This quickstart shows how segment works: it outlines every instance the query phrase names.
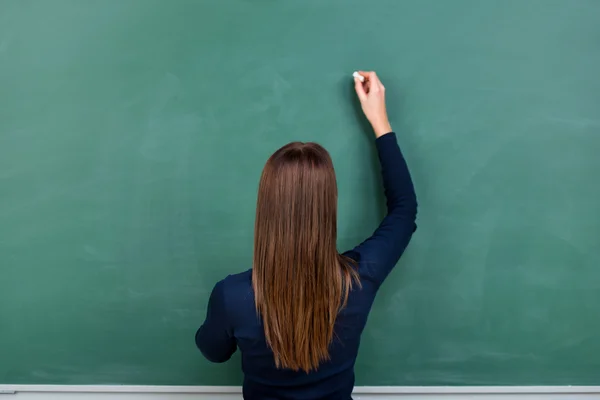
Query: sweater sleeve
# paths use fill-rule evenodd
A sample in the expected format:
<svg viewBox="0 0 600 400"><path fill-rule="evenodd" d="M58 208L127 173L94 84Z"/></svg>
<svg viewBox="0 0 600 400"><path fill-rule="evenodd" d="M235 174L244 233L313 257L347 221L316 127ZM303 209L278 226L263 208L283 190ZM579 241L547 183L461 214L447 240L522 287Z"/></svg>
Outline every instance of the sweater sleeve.
<svg viewBox="0 0 600 400"><path fill-rule="evenodd" d="M399 260L410 240L416 228L417 201L410 173L397 142L395 133L391 132L376 139L376 145L380 161L384 190L387 201L387 214L373 234L365 241L346 254L359 262L359 272L362 277L370 280L379 285L383 282Z"/></svg>
<svg viewBox="0 0 600 400"><path fill-rule="evenodd" d="M207 359L212 362L219 363L227 361L233 354L236 350L236 343L228 321L224 298L223 287L223 280L215 285L210 297L205 321L196 333L195 338L196 345Z"/></svg>

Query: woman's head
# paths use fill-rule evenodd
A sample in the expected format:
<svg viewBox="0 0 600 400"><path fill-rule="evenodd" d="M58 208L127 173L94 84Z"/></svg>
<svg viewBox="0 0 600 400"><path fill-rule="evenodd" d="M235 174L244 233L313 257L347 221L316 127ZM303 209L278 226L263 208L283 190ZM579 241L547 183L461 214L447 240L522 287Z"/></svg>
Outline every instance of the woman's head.
<svg viewBox="0 0 600 400"><path fill-rule="evenodd" d="M281 148L270 157L265 166L259 183L256 223L258 234L265 233L269 235L269 239L277 241L289 251L289 245L294 244L306 246L302 249L298 248L300 255L305 256L303 249L316 248L318 243L329 249L335 248L336 238L337 198L337 188L334 168L328 152L321 146L315 143L307 143L293 142Z"/></svg>
<svg viewBox="0 0 600 400"><path fill-rule="evenodd" d="M253 282L257 309L263 320L267 342L274 352L275 360L278 367L310 371L329 358L328 348L333 336L334 323L340 308L344 306L353 280L357 278L351 262L339 255L336 248L337 224L337 189L334 168L328 152L319 144L294 142L282 147L271 156L265 165L259 184L255 229L253 271Z"/></svg>

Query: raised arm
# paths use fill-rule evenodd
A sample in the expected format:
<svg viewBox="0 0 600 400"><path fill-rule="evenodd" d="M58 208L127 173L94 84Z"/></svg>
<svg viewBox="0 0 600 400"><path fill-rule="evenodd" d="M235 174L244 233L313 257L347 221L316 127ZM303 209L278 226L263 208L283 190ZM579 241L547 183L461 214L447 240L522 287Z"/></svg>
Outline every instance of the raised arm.
<svg viewBox="0 0 600 400"><path fill-rule="evenodd" d="M416 227L417 201L410 173L388 120L385 105L385 89L374 72L360 72L366 79L364 83L355 78L356 91L361 103L364 113L372 125L376 136L376 146L378 151L385 195L387 200L387 214L372 236L346 254L359 261L361 277L374 281L378 286L382 283L398 261L408 244Z"/></svg>

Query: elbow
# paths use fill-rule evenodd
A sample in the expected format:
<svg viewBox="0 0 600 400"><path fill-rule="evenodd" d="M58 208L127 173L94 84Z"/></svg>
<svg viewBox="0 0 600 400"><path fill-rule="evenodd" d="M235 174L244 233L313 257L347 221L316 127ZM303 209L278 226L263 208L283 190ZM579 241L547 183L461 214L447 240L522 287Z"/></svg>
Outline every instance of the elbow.
<svg viewBox="0 0 600 400"><path fill-rule="evenodd" d="M418 209L418 205L417 201L416 196L413 196L411 203L411 206L409 212L410 219L413 225L413 232L415 232L417 228L416 220L417 220Z"/></svg>
<svg viewBox="0 0 600 400"><path fill-rule="evenodd" d="M227 361L231 358L231 355L220 355L212 354L211 352L204 349L200 349L204 357L209 361L213 363L223 363Z"/></svg>
<svg viewBox="0 0 600 400"><path fill-rule="evenodd" d="M394 220L398 227L401 227L403 232L408 233L411 235L416 231L417 227L416 223L417 215L417 207L416 198L414 201L411 199L405 199L405 201L394 206L388 214L388 217L390 217Z"/></svg>
<svg viewBox="0 0 600 400"><path fill-rule="evenodd" d="M418 209L418 205L416 197L413 191L412 196L405 198L403 202L397 207L401 210L402 218L405 222L413 227L412 232L416 231L416 224Z"/></svg>
<svg viewBox="0 0 600 400"><path fill-rule="evenodd" d="M205 358L209 361L213 363L223 363L229 360L234 352L222 352L218 346L210 342L203 337L202 327L196 332L195 339L195 343L197 347Z"/></svg>

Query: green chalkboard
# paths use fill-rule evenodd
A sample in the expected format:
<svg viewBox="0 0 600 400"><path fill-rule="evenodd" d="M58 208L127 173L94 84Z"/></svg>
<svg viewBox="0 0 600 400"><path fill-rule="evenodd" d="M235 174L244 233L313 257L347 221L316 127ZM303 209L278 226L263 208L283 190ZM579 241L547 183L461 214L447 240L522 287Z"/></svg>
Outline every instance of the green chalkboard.
<svg viewBox="0 0 600 400"><path fill-rule="evenodd" d="M222 276L250 268L256 188L263 163L273 150L291 140L318 141L331 151L337 169L340 195L339 249L355 245L375 229L383 209L372 136L359 115L351 87L354 69L377 69L388 90L389 112L414 176L420 204L419 229L403 260L381 290L366 330L356 370L358 385L600 385L600 1L570 0L170 0L5 0L0 3L0 384L111 384L240 385L239 355L227 365L209 365L194 348L193 334L203 319L209 291Z"/></svg>

